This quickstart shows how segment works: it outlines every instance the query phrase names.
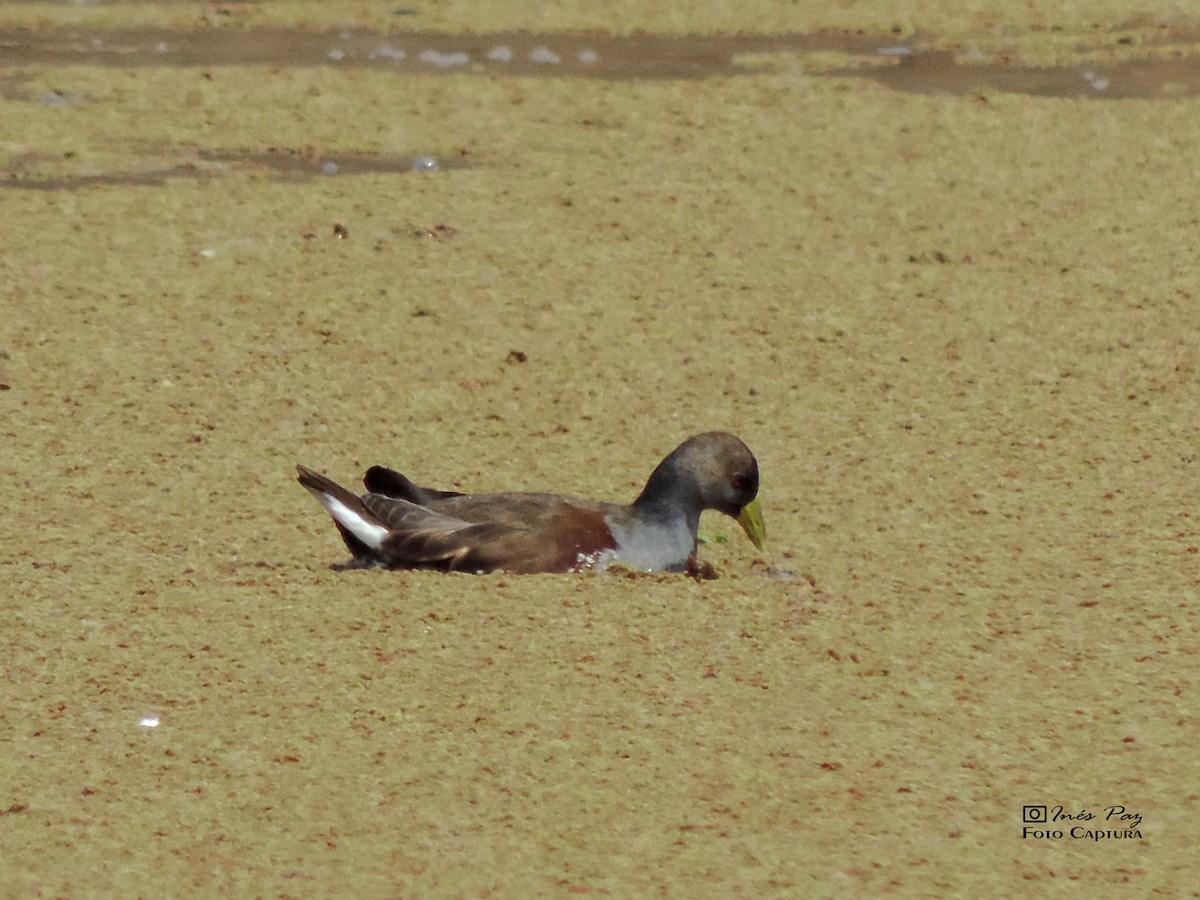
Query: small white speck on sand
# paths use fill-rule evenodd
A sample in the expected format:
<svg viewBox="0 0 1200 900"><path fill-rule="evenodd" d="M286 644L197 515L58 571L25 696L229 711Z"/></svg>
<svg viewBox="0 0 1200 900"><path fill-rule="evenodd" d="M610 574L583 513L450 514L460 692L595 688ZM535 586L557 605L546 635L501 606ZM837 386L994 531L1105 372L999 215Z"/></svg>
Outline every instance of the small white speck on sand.
<svg viewBox="0 0 1200 900"><path fill-rule="evenodd" d="M537 64L546 64L555 65L561 62L561 57L545 46L538 46L529 52L529 60Z"/></svg>
<svg viewBox="0 0 1200 900"><path fill-rule="evenodd" d="M453 68L467 65L470 61L469 55L463 52L444 53L430 49L421 52L419 56L421 61L438 68Z"/></svg>
<svg viewBox="0 0 1200 900"><path fill-rule="evenodd" d="M390 44L385 44L376 51L370 55L370 59L380 58L400 61L406 59L406 54L404 50L392 47Z"/></svg>

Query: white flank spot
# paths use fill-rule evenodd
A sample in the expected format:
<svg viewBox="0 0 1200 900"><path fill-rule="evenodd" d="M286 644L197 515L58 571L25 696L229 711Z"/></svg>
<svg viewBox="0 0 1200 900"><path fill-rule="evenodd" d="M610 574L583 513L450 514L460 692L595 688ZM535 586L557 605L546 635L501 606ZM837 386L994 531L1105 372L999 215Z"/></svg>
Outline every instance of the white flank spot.
<svg viewBox="0 0 1200 900"><path fill-rule="evenodd" d="M615 551L609 549L590 554L578 553L574 571L604 571L618 558Z"/></svg>
<svg viewBox="0 0 1200 900"><path fill-rule="evenodd" d="M358 513L345 506L342 502L327 494L321 494L319 498L331 516L346 528L356 537L372 549L378 549L389 532L386 527L367 521Z"/></svg>

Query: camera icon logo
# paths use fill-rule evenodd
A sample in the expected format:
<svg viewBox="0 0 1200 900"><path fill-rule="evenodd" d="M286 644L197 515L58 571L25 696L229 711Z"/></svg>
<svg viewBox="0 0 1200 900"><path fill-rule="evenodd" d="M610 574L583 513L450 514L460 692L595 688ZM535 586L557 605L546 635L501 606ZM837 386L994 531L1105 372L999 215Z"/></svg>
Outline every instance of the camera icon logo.
<svg viewBox="0 0 1200 900"><path fill-rule="evenodd" d="M1048 809L1046 805L1025 805L1023 808L1023 822L1027 824L1044 824L1048 823Z"/></svg>

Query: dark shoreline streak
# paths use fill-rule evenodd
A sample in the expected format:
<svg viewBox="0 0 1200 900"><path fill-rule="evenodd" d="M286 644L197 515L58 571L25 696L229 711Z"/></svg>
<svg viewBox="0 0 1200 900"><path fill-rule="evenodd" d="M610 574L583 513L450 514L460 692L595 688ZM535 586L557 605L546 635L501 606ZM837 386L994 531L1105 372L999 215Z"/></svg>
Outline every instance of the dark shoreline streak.
<svg viewBox="0 0 1200 900"><path fill-rule="evenodd" d="M391 34L356 29L315 32L281 29L232 30L214 29L188 31L148 28L107 30L0 28L0 66L71 65L131 67L192 67L238 65L269 65L285 67L366 67L406 73L472 73L588 77L612 79L693 79L755 71L734 64L736 54L831 51L874 56L880 47L905 44L895 36L829 32L803 34L688 36L631 35L624 36L596 33L535 33L457 34L402 32ZM446 56L464 52L471 58L467 64L438 66L420 59L424 51ZM559 57L559 63L538 62L529 55L541 47ZM505 46L512 52L510 61L488 59L488 51ZM584 61L578 55L588 50L596 54L593 62ZM395 59L396 50L404 52L404 59Z"/></svg>
<svg viewBox="0 0 1200 900"><path fill-rule="evenodd" d="M774 64L768 59L761 65L741 64L739 57L761 54L842 53L852 58L847 67L810 72L812 76L869 78L888 88L913 93L961 95L993 90L1047 97L1171 99L1200 95L1200 33L1194 28L1159 28L1154 31L1112 28L1101 46L1079 44L1079 52L1098 54L1119 43L1171 49L1165 58L1120 59L1055 67L1017 65L1009 53L962 63L955 51L932 50L919 36L904 39L896 35L833 31L802 33L679 36L588 33L542 33L450 34L414 31L387 33L365 30L216 29L178 30L155 28L92 30L73 28L0 28L0 69L33 66L208 67L247 65L291 67L370 68L402 74L470 74L596 78L613 80L690 79L770 73ZM507 61L488 57L500 46L510 52Z"/></svg>

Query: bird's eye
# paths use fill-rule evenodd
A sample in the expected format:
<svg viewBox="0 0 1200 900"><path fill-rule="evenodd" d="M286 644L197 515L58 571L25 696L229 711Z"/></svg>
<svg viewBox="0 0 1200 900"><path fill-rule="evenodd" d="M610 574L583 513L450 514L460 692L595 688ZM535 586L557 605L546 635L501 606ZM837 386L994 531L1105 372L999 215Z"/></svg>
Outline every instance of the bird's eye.
<svg viewBox="0 0 1200 900"><path fill-rule="evenodd" d="M749 480L747 475L743 473L735 473L731 479L731 486L736 490L742 490L747 487Z"/></svg>

